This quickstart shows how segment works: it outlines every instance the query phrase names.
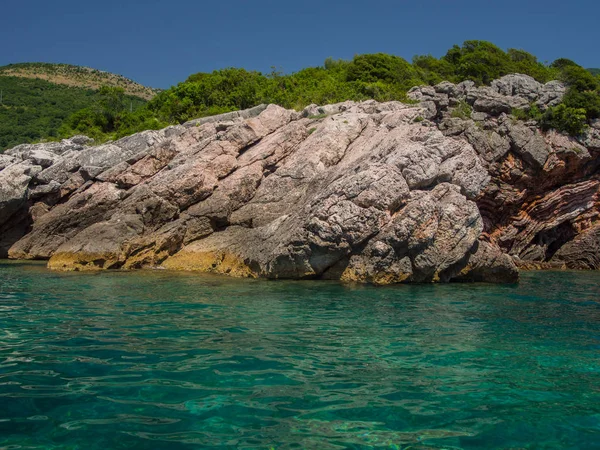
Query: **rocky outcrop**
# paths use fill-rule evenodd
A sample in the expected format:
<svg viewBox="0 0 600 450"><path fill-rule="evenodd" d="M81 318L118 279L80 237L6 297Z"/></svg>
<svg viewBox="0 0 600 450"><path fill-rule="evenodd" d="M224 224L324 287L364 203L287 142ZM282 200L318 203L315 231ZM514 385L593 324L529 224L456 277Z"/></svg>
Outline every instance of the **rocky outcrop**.
<svg viewBox="0 0 600 450"><path fill-rule="evenodd" d="M12 220L22 213L27 219L26 229L3 246L11 258L49 259L50 268L62 270L157 267L275 278L326 278L378 283L409 281L445 281L470 273L472 267L485 272L485 262L469 263L479 248L483 222L475 201L490 180L483 162L468 142L444 136L433 123L416 121L424 109L395 102L381 104L370 102L307 107L301 114L272 105L241 113L192 122L163 130L145 132L101 146L87 147L79 138L52 144L18 147L7 152L8 166L0 172L0 178L11 177L10 192L3 193L4 233L24 226ZM513 265L504 278L513 281L517 274ZM494 258L503 257L498 249L489 245Z"/></svg>
<svg viewBox="0 0 600 450"><path fill-rule="evenodd" d="M579 256L571 250L591 243L595 235L592 231L600 222L600 178L599 174L600 124L594 122L584 135L576 138L565 136L552 131L543 133L534 121L526 122L517 120L509 114L513 108L526 109L535 104L541 111L558 103L565 91L564 86L555 81L542 85L526 75L509 75L493 82L490 87L476 87L468 83L455 86L445 83L430 88L415 88L411 96L416 99L426 98L423 89L437 108L431 114L444 134L468 141L482 159L491 179L476 201L483 219L485 238L514 258L521 267L540 267L597 268L596 259L600 257L593 244ZM458 109L449 105L461 103L470 107Z"/></svg>
<svg viewBox="0 0 600 450"><path fill-rule="evenodd" d="M491 116L497 116L503 113L510 114L514 108L528 110L533 104L542 110L556 105L561 101L566 89L562 83L554 81L544 84L538 82L530 76L518 74L512 74L493 81L490 86L477 87L472 81L465 81L456 85L448 82L443 82L435 86L420 86L412 88L408 94L409 98L419 101L427 108L429 118L441 117L448 108L454 107L463 102L471 106L474 112L481 114L474 116L482 119Z"/></svg>
<svg viewBox="0 0 600 450"><path fill-rule="evenodd" d="M536 104L542 109L559 101L565 87L556 82L541 85L528 77L514 75L496 81L491 87L479 88L468 82L417 88L409 94L421 104L352 102L323 106L311 105L300 113L271 105L195 121L157 131L148 131L95 147L81 136L57 143L18 146L0 158L0 254L14 258L49 259L49 268L62 270L159 267L268 278L321 278L376 283L451 281L514 281L519 276L513 260L553 261L569 267L581 247L598 238L592 231L597 225L599 183L594 130L578 142L562 135L540 132L534 123L520 122L509 115L511 109ZM578 266L595 267L598 255L592 250L581 261Z"/></svg>
<svg viewBox="0 0 600 450"><path fill-rule="evenodd" d="M562 246L552 257L550 262L556 264L560 264L571 269L589 269L596 270L600 269L600 225L583 232Z"/></svg>

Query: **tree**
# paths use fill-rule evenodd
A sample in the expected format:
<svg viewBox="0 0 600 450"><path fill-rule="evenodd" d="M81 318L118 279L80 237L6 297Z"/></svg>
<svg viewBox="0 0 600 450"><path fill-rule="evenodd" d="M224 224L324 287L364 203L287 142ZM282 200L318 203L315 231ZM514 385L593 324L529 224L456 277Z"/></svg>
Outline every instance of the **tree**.
<svg viewBox="0 0 600 450"><path fill-rule="evenodd" d="M97 112L104 117L105 121L104 128L106 132L115 131L115 122L120 114L125 111L125 91L122 87L108 86L102 86L98 92Z"/></svg>

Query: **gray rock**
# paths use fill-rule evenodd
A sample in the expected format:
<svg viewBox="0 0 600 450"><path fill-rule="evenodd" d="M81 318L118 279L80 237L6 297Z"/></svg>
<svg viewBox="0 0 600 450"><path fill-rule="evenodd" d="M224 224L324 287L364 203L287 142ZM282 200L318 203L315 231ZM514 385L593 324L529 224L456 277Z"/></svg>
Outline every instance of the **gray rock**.
<svg viewBox="0 0 600 450"><path fill-rule="evenodd" d="M551 258L551 262L561 263L570 269L587 269L596 270L600 269L600 227L595 227L577 236L572 240L563 245Z"/></svg>
<svg viewBox="0 0 600 450"><path fill-rule="evenodd" d="M485 120L490 116L499 116L504 113L509 115L513 109L521 109L528 110L531 104L535 104L543 110L550 106L554 106L561 101L566 89L562 83L555 81L543 85L527 75L512 74L493 81L490 86L476 87L472 81L465 81L456 85L448 82L443 82L433 87L429 86L423 86L413 87L408 93L408 97L421 103L428 111L428 118L433 118L438 116L450 107L456 106L461 102L465 101L472 105L476 114L473 118L479 121ZM436 112L434 115L432 104L436 105Z"/></svg>
<svg viewBox="0 0 600 450"><path fill-rule="evenodd" d="M539 97L536 102L536 104L540 109L544 110L549 107L552 107L557 105L561 102L563 97L566 92L566 86L562 83L558 81L551 81L542 86Z"/></svg>
<svg viewBox="0 0 600 450"><path fill-rule="evenodd" d="M487 113L481 112L474 112L471 114L471 118L475 121L478 122L482 122L489 118L490 117Z"/></svg>
<svg viewBox="0 0 600 450"><path fill-rule="evenodd" d="M123 247L126 242L135 238L143 231L143 225L138 215L118 215L109 221L96 223L85 229L71 239L59 246L56 250L49 267L56 270L90 270L119 268L123 263L126 257Z"/></svg>
<svg viewBox="0 0 600 450"><path fill-rule="evenodd" d="M455 136L459 135L463 133L469 128L473 125L473 121L468 119L464 119L456 117L446 117L439 123L438 128L447 136Z"/></svg>
<svg viewBox="0 0 600 450"><path fill-rule="evenodd" d="M41 184L47 184L52 181L56 181L63 184L70 176L73 169L77 170L79 166L77 162L69 158L64 158L61 160L40 172L36 177L36 181Z"/></svg>
<svg viewBox="0 0 600 450"><path fill-rule="evenodd" d="M492 282L517 282L519 278L519 272L512 258L508 255L503 253L501 249L485 241L478 241L475 252L469 257L467 265L463 267L459 265L455 270L460 269L455 278L458 281L472 281L479 282L483 281Z"/></svg>
<svg viewBox="0 0 600 450"><path fill-rule="evenodd" d="M42 168L46 168L51 166L56 162L62 159L62 158L54 153L48 151L35 149L27 153L26 159L31 160L32 164L41 166Z"/></svg>
<svg viewBox="0 0 600 450"><path fill-rule="evenodd" d="M207 117L196 119L187 122L182 126L186 127L199 126L208 123L231 121L238 119L247 119L252 118L257 116L269 106L265 104L262 104L255 107L241 111L235 111L214 116Z"/></svg>
<svg viewBox="0 0 600 450"><path fill-rule="evenodd" d="M494 116L498 116L503 113L509 114L513 109L524 109L529 107L529 103L525 98L514 96L505 96L497 93L491 88L483 87L481 88L469 90L467 94L467 102L473 105L473 109L478 112L482 112Z"/></svg>
<svg viewBox="0 0 600 450"><path fill-rule="evenodd" d="M4 169L10 165L21 160L18 158L13 156L2 154L0 154L0 171Z"/></svg>
<svg viewBox="0 0 600 450"><path fill-rule="evenodd" d="M36 166L27 161L10 165L0 172L0 225L5 223L20 209L26 204L29 183L37 170Z"/></svg>
<svg viewBox="0 0 600 450"><path fill-rule="evenodd" d="M349 102L307 109L303 115L271 105L251 114L223 117L194 126L180 127L174 132L146 132L101 146L62 153L63 158L36 175L35 181L22 180L20 195L29 187L31 200L61 196L64 201L36 209L32 231L10 247L9 256L16 258L50 258L50 267L63 270L152 266L163 263L165 267L274 278L336 277L377 283L407 281L448 281L454 266L468 259L483 227L474 201L490 179L479 156L468 143L445 137L437 128L414 120L426 114L426 109L393 102L383 104L371 101L360 103ZM446 108L447 93L426 89L435 110ZM318 118L309 113L323 110Z"/></svg>
<svg viewBox="0 0 600 450"><path fill-rule="evenodd" d="M407 97L412 100L419 101L422 108L424 108L424 112L423 117L427 119L434 119L443 111L447 109L450 104L450 99L448 93L440 91L447 88L445 85L440 87L424 86L413 87L407 94Z"/></svg>
<svg viewBox="0 0 600 450"><path fill-rule="evenodd" d="M600 150L600 120L595 120L597 121L593 122L591 127L585 131L583 135L579 139L581 143L586 147L597 151Z"/></svg>
<svg viewBox="0 0 600 450"><path fill-rule="evenodd" d="M77 135L75 136L74 136L69 139L71 143L78 145L84 146L85 145L91 145L94 141L95 140L84 135Z"/></svg>
<svg viewBox="0 0 600 450"><path fill-rule="evenodd" d="M469 127L464 130L464 134L468 141L482 158L487 162L494 162L499 160L505 156L511 149L511 141L507 136L500 134L501 130L487 130L473 123Z"/></svg>
<svg viewBox="0 0 600 450"><path fill-rule="evenodd" d="M527 75L519 74L510 74L493 81L490 86L496 92L504 96L515 96L522 97L531 102L537 100L542 90L542 84L538 82L533 78Z"/></svg>
<svg viewBox="0 0 600 450"><path fill-rule="evenodd" d="M83 177L83 178L87 180L96 178L98 175L104 172L104 167L94 166L84 166L80 168L80 172Z"/></svg>
<svg viewBox="0 0 600 450"><path fill-rule="evenodd" d="M551 150L539 130L529 127L518 121L513 121L509 119L503 121L502 126L511 142L511 148L528 163L537 168L543 167Z"/></svg>
<svg viewBox="0 0 600 450"><path fill-rule="evenodd" d="M469 80L464 80L466 81L461 82L456 85L456 96L459 97L463 96L462 97L466 96L467 92L475 87L475 83L473 81Z"/></svg>
<svg viewBox="0 0 600 450"><path fill-rule="evenodd" d="M30 199L38 199L46 196L52 194L57 194L60 190L61 184L55 180L51 180L49 184L39 185L30 188L28 194Z"/></svg>
<svg viewBox="0 0 600 450"><path fill-rule="evenodd" d="M107 220L115 214L115 206L125 195L112 185L104 183L96 183L83 192L75 193L64 203L58 204L33 224L33 230L13 245L9 251L9 257L16 259L47 259L51 257L59 246L75 236L79 233L95 223Z"/></svg>
<svg viewBox="0 0 600 450"><path fill-rule="evenodd" d="M65 139L59 142L49 142L38 144L22 144L6 151L5 153L13 156L17 156L24 160L31 151L42 151L55 154L56 155L63 155L65 152L82 150L85 146L81 144L82 140L80 136L69 139Z"/></svg>
<svg viewBox="0 0 600 450"><path fill-rule="evenodd" d="M436 93L440 93L448 95L450 97L456 97L459 91L455 84L452 83L447 81L444 81L434 86L434 89Z"/></svg>
<svg viewBox="0 0 600 450"><path fill-rule="evenodd" d="M597 169L594 126L580 142L555 133L541 133L534 124L515 121L507 115L516 107L528 107L531 102L551 103L560 97L562 84L542 85L518 74L498 80L489 87L477 87L471 82L419 87L409 93L420 105L370 101L308 107L301 113L270 105L198 120L156 131L149 131L91 148L85 138L15 147L0 159L0 184L0 254L16 258L50 258L50 267L63 270L153 266L272 278L327 278L376 283L451 281L514 281L518 271L504 251L545 261L558 243L571 238L558 234L550 241L542 237L571 220L574 229L589 229L600 184L592 177ZM465 100L475 107L471 118L452 117L452 107ZM582 181L543 198L542 193L574 180Z"/></svg>

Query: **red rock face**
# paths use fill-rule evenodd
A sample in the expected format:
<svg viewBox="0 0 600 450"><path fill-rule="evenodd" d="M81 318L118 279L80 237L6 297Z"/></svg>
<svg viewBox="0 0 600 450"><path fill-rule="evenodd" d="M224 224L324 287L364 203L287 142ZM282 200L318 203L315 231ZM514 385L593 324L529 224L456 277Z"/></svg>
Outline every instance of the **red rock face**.
<svg viewBox="0 0 600 450"><path fill-rule="evenodd" d="M484 223L484 231L489 241L497 245L507 253L522 260L542 263L555 262L552 257L564 245L579 235L597 226L600 221L600 176L598 172L598 158L574 139L552 133L543 134L550 151L544 166L540 168L533 167L512 151L501 161L490 167L491 181L477 201ZM576 267L577 263L570 264L564 257L559 266Z"/></svg>

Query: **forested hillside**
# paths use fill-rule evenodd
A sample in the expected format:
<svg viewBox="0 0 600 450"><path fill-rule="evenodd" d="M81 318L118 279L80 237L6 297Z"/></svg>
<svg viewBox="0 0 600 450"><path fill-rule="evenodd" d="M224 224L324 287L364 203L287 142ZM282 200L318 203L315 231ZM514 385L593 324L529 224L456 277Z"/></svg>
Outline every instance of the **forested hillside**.
<svg viewBox="0 0 600 450"><path fill-rule="evenodd" d="M97 91L53 83L43 80L9 76L0 76L0 90L1 94L0 111L0 151L22 143L34 142L43 139L59 138L59 130L65 119L80 110L93 107L98 104L100 97ZM146 102L140 98L129 96L124 102L124 107L136 110Z"/></svg>

